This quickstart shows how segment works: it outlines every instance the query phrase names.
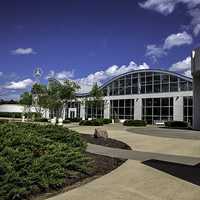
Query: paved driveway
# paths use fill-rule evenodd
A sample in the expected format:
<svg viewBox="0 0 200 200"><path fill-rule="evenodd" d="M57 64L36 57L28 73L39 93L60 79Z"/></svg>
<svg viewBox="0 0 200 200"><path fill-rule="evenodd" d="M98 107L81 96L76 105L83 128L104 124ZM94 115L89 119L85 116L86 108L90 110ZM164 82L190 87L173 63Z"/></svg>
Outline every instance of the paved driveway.
<svg viewBox="0 0 200 200"><path fill-rule="evenodd" d="M51 198L49 200L107 200L200 200L200 166L190 166L179 163L165 162L151 159L144 162L137 160L128 160L120 167L110 173L76 189L70 191ZM149 134L139 134L138 129L127 131L127 127L123 127L122 125L117 124L115 125L108 125L104 126L108 131L110 137L126 142L131 146L133 150L153 154L166 154L176 156L184 156L188 157L199 158L200 154L200 140L189 138L191 139L166 137L154 136L150 135L150 133L153 129L145 129ZM95 127L83 127L75 126L71 129L84 133L93 133Z"/></svg>

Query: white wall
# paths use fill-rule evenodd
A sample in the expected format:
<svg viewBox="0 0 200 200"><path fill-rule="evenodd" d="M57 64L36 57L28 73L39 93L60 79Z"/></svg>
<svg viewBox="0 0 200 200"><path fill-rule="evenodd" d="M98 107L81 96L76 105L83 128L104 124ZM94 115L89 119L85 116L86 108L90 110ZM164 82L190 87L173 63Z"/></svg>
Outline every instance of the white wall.
<svg viewBox="0 0 200 200"><path fill-rule="evenodd" d="M0 112L11 112L18 113L16 112L20 113L24 112L24 106L15 104L2 104L4 105L0 105Z"/></svg>
<svg viewBox="0 0 200 200"><path fill-rule="evenodd" d="M25 111L25 107L21 105L17 104L2 104L4 105L0 105L0 112L4 112L17 113L23 113ZM44 109L42 113L42 117L49 118L49 112L46 108L46 110ZM31 107L30 111L32 112L36 112L35 108L33 107Z"/></svg>

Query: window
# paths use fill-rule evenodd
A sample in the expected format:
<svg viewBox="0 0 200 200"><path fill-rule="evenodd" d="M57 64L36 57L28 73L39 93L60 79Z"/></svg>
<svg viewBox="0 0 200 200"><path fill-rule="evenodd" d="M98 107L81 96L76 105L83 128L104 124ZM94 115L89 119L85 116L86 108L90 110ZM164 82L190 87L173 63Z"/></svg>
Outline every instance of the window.
<svg viewBox="0 0 200 200"><path fill-rule="evenodd" d="M179 77L175 75L173 75L163 72L152 72L147 71L145 72L141 72L129 74L121 77L115 80L111 83L104 89L103 90L105 96L107 94L111 96L124 95L128 95L141 93L142 94L159 93L164 92L162 93L170 92L187 91L192 90L192 82L189 81Z"/></svg>
<svg viewBox="0 0 200 200"><path fill-rule="evenodd" d="M98 102L99 103L95 103L92 101L86 101L85 108L85 117L86 119L91 118L103 118L104 116L104 101Z"/></svg>
<svg viewBox="0 0 200 200"><path fill-rule="evenodd" d="M159 121L163 120L164 121L173 120L173 98L149 98L145 99L142 99L142 119L146 121L151 124L155 122L155 121Z"/></svg>
<svg viewBox="0 0 200 200"><path fill-rule="evenodd" d="M191 124L190 125L192 124L193 106L193 100L191 96L189 97L185 97L184 96L183 101L184 117L183 120Z"/></svg>
<svg viewBox="0 0 200 200"><path fill-rule="evenodd" d="M112 119L134 119L134 99L121 99L119 100L111 100L111 102L110 115Z"/></svg>

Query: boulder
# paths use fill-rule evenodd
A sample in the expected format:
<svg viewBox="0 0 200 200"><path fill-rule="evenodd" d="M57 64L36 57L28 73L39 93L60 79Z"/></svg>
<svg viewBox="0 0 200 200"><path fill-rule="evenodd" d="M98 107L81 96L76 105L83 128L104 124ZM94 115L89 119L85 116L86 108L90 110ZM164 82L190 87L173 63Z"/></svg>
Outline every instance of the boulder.
<svg viewBox="0 0 200 200"><path fill-rule="evenodd" d="M102 138L107 139L108 137L108 133L106 129L102 128L95 128L94 134L94 138Z"/></svg>

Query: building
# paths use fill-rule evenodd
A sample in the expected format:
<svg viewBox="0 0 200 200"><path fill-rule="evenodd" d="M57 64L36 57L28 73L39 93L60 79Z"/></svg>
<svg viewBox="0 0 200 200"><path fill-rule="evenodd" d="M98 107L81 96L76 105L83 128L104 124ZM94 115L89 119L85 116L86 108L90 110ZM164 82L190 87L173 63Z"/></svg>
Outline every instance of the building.
<svg viewBox="0 0 200 200"><path fill-rule="evenodd" d="M193 78L193 105L194 103L193 110L193 129L200 130L200 48L199 48L192 50L191 62L191 66L192 66L191 70Z"/></svg>
<svg viewBox="0 0 200 200"><path fill-rule="evenodd" d="M113 78L101 86L104 95L102 101L102 103L96 106L87 102L88 100L89 94L77 94L77 99L66 104L63 114L63 119L72 118L80 118L84 119L95 118L108 118L120 120L122 121L127 119L144 120L151 124L162 121L176 120L179 121L186 121L192 124L193 114L193 80L190 78L170 71L154 69L149 69L147 70L135 70L120 75ZM9 112L10 113L23 113L25 108L20 105L0 105L0 112L3 113ZM48 113L46 111L44 117L51 118L55 116L55 111ZM52 82L60 84L58 80L50 79L49 82L49 88ZM34 112L33 107L31 112Z"/></svg>
<svg viewBox="0 0 200 200"><path fill-rule="evenodd" d="M80 118L84 119L93 118L107 118L123 120L128 119L132 119L145 120L149 123L154 123L157 121L166 121L171 120L186 121L192 124L192 108L193 102L192 79L176 73L174 72L163 70L150 69L144 70L131 71L120 75L113 78L100 87L104 92L103 103L99 106L94 106L86 103L88 94L77 94L78 100L67 103L63 118Z"/></svg>

